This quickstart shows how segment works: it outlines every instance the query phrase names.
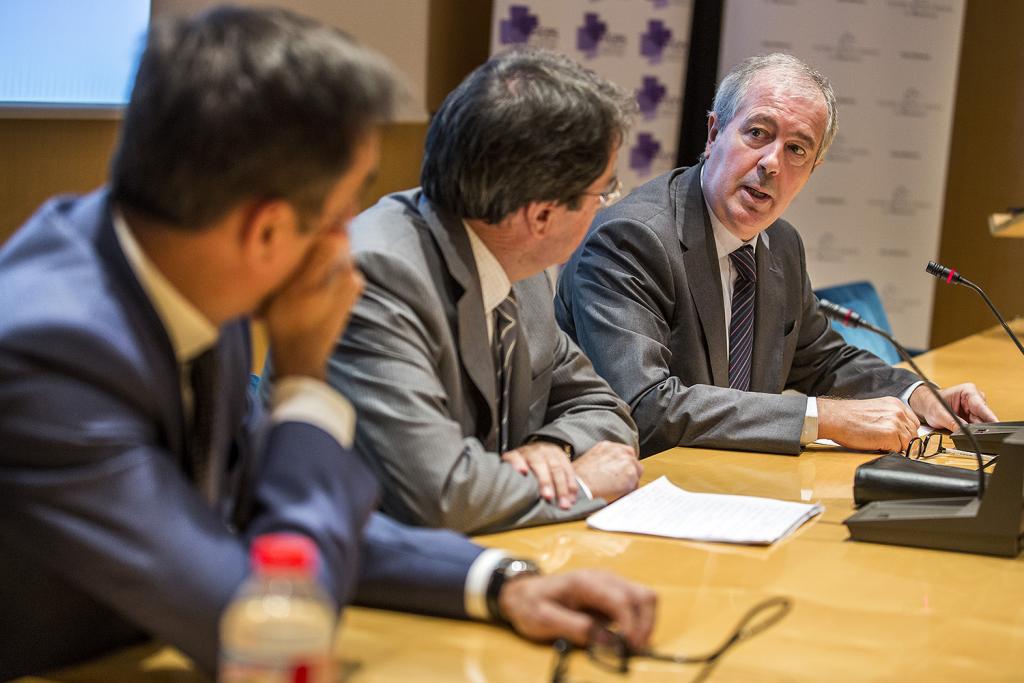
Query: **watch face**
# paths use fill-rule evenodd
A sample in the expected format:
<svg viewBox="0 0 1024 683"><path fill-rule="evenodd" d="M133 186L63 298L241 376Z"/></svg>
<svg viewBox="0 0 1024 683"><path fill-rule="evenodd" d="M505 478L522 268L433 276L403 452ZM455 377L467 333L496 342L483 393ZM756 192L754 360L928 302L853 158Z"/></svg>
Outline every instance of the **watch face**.
<svg viewBox="0 0 1024 683"><path fill-rule="evenodd" d="M535 574L539 573L539 569L537 565L531 561L522 559L514 559L505 567L504 574L507 578L512 578L524 574Z"/></svg>

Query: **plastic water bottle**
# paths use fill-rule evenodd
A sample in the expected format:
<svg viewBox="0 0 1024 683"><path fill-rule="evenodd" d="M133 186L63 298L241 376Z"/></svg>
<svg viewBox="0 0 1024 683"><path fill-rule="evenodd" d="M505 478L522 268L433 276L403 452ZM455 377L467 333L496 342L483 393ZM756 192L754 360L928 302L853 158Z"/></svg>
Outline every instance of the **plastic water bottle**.
<svg viewBox="0 0 1024 683"><path fill-rule="evenodd" d="M333 646L336 612L332 602L315 580L318 555L316 545L308 537L292 534L273 534L257 537L251 547L253 574L241 587L222 617L220 624L220 667L218 680L224 683L326 683L332 680L331 650Z"/></svg>

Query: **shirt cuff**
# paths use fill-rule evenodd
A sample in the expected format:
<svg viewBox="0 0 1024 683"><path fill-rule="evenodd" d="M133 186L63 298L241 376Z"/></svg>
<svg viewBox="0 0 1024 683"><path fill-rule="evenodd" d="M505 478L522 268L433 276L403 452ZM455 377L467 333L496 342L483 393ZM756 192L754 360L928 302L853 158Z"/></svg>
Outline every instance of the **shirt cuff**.
<svg viewBox="0 0 1024 683"><path fill-rule="evenodd" d="M908 387L900 396L900 400L909 406L909 399L915 390L925 382L922 381L917 381Z"/></svg>
<svg viewBox="0 0 1024 683"><path fill-rule="evenodd" d="M817 440L818 436L818 416L816 398L808 396L807 403L800 439L801 446L804 446Z"/></svg>
<svg viewBox="0 0 1024 683"><path fill-rule="evenodd" d="M296 421L310 424L323 430L343 446L347 448L352 446L355 423L355 412L348 400L325 383L312 377L296 376L288 376L275 381L271 398L271 417L274 422Z"/></svg>
<svg viewBox="0 0 1024 683"><path fill-rule="evenodd" d="M592 492L588 486L584 483L582 479L577 476L576 475L575 479L579 489L585 496L587 500L593 500L594 498Z"/></svg>
<svg viewBox="0 0 1024 683"><path fill-rule="evenodd" d="M471 618L479 620L490 620L490 615L487 607L486 592L492 574L502 560L511 557L506 551L498 549L488 549L479 554L471 566L467 575L464 588L464 603L466 614Z"/></svg>

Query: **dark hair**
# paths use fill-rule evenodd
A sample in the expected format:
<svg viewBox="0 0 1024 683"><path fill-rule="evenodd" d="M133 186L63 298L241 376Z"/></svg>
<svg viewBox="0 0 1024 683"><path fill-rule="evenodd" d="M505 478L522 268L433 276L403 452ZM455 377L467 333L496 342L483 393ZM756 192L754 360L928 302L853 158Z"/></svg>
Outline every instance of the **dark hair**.
<svg viewBox="0 0 1024 683"><path fill-rule="evenodd" d="M436 206L460 218L480 219L493 223L533 201L556 201L575 209L582 192L604 172L614 146L622 143L636 105L633 95L562 55L539 50L519 50L497 55L471 73L445 100L429 125L421 176L424 195Z"/></svg>
<svg viewBox="0 0 1024 683"><path fill-rule="evenodd" d="M386 62L333 28L283 10L224 7L190 18L159 21L151 27L123 123L119 146L111 164L112 199L153 219L184 228L206 226L249 197L287 198L305 213L317 210L330 187L349 165L355 145L372 127L390 116L396 88Z"/></svg>

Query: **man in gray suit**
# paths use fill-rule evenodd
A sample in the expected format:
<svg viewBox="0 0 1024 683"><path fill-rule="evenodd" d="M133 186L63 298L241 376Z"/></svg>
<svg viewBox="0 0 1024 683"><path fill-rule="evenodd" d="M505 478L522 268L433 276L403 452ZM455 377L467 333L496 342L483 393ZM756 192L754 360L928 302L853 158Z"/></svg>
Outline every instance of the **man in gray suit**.
<svg viewBox="0 0 1024 683"><path fill-rule="evenodd" d="M823 159L836 131L836 98L826 78L788 54L750 58L736 67L720 84L708 120L708 136L701 164L656 177L598 216L584 243L561 274L556 302L558 322L591 358L597 370L630 405L640 433L642 456L679 445L799 453L801 446L822 436L858 449L903 449L916 434L920 417L933 427L956 427L914 374L887 366L874 355L845 344L820 311L807 275L804 248L796 230L780 217ZM996 419L973 384L964 384L942 391L965 419L983 421Z"/></svg>
<svg viewBox="0 0 1024 683"><path fill-rule="evenodd" d="M553 292L544 268L568 259L600 206L619 188L615 173L617 151L634 106L630 95L567 59L549 53L528 51L497 56L476 70L445 100L429 127L422 173L423 188L389 196L357 218L350 227L353 248L367 288L332 359L328 380L353 401L359 417L355 445L367 457L384 486L383 510L405 522L482 532L577 518L634 489L641 470L635 454L636 432L627 407L555 323L551 302Z"/></svg>

